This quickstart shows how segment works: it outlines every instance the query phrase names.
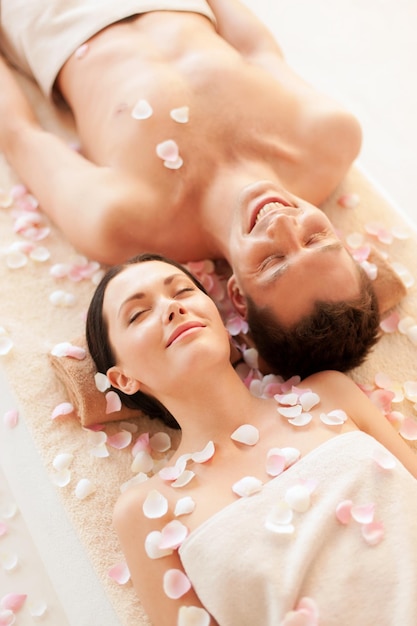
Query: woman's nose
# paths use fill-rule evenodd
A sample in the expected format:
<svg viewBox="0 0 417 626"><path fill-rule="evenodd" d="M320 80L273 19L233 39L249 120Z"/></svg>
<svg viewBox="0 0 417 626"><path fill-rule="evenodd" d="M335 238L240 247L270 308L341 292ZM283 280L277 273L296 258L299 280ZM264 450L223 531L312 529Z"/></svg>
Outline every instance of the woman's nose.
<svg viewBox="0 0 417 626"><path fill-rule="evenodd" d="M174 300L173 300L168 303L167 317L170 322L174 320L176 316L180 315L184 315L186 312L186 310L183 304Z"/></svg>

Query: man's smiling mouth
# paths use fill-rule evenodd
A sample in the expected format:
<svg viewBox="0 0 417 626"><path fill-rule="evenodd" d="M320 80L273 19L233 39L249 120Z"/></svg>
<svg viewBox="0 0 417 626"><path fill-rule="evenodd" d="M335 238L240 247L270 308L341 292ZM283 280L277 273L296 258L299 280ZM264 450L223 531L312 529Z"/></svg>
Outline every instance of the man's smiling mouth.
<svg viewBox="0 0 417 626"><path fill-rule="evenodd" d="M266 215L272 211L289 209L294 208L289 205L276 200L270 201L262 205L258 209L254 211L251 222L251 226L250 231L254 228L257 223Z"/></svg>

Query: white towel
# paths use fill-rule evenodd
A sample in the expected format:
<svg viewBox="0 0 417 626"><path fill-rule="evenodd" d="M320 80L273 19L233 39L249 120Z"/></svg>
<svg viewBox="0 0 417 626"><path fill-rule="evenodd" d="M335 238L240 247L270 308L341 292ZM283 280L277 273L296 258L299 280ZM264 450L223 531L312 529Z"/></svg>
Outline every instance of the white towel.
<svg viewBox="0 0 417 626"><path fill-rule="evenodd" d="M309 598L318 612L320 626L415 626L417 619L417 482L397 460L393 469L383 469L375 459L383 455L394 459L379 443L363 432L353 431L333 438L307 455L279 476L267 483L259 493L234 502L194 530L179 549L183 565L201 601L221 626L279 626L288 612L297 609L302 598ZM294 533L277 534L266 527L266 522L275 506L290 494L290 489L299 484L316 486L311 495L311 504L305 512L293 512ZM341 523L335 514L338 504L350 499L354 506L375 505L374 521L383 525L383 538L373 546L363 536L364 524L352 518L347 524Z"/></svg>

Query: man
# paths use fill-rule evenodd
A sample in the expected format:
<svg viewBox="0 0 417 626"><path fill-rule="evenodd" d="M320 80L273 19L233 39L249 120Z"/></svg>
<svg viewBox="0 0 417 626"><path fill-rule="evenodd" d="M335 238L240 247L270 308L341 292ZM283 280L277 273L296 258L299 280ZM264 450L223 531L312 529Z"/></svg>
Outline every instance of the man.
<svg viewBox="0 0 417 626"><path fill-rule="evenodd" d="M360 271L336 237L326 216L304 201L319 204L335 189L359 151L362 134L355 118L307 85L285 63L281 51L268 30L237 0L144 0L38 1L23 5L22 0L1 0L1 37L3 51L16 66L33 75L47 95L62 98L72 110L82 146L82 155L70 150L63 142L41 129L4 64L1 68L0 115L9 121L0 134L0 147L15 170L39 200L42 207L80 252L105 263L114 264L142 251L159 252L182 262L204 258L226 258L234 272L229 284L232 301L251 326L263 327L252 318L257 309L273 318L273 326L292 332L302 319L310 319L317 302L348 303L348 332L339 318L330 332L331 310L319 330L303 333L320 346L316 354L301 355L306 349L296 340L298 354L290 372L306 375L312 370L328 368L348 369L359 363L375 340L378 319L374 298ZM270 368L285 373L287 339L267 357ZM323 337L333 354L330 359L321 355ZM336 343L327 342L331 333Z"/></svg>

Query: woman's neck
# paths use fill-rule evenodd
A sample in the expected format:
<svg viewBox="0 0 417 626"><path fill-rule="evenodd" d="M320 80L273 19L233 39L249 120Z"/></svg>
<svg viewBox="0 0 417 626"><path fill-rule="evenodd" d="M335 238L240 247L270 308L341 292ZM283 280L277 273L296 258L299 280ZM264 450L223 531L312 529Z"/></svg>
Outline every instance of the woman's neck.
<svg viewBox="0 0 417 626"><path fill-rule="evenodd" d="M183 389L180 397L165 399L164 403L180 424L182 432L180 452L204 447L209 440L217 442L228 441L232 432L239 426L248 422L254 423L265 411L269 411L269 401L257 398L251 394L232 367L228 366L224 371L216 371L212 378L208 374L198 380L194 380Z"/></svg>

